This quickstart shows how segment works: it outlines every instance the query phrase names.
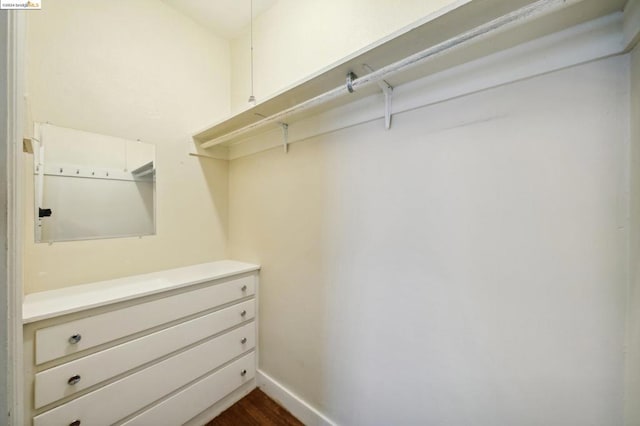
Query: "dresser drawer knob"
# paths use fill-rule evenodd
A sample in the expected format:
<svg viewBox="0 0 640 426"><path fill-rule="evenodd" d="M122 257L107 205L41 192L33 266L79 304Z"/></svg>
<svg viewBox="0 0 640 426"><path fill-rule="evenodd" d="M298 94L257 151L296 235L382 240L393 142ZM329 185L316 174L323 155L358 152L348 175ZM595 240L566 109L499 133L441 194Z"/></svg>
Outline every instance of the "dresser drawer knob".
<svg viewBox="0 0 640 426"><path fill-rule="evenodd" d="M79 419L77 420L76 420L70 423L69 426L79 426L81 425L81 421Z"/></svg>
<svg viewBox="0 0 640 426"><path fill-rule="evenodd" d="M247 342L247 338L245 337L244 336L241 340L241 343L244 344Z"/></svg>
<svg viewBox="0 0 640 426"><path fill-rule="evenodd" d="M244 370L241 370L240 374L241 376L245 376L247 374L247 370L246 369L242 369Z"/></svg>
<svg viewBox="0 0 640 426"><path fill-rule="evenodd" d="M245 292L247 291L247 285L243 285L241 288L242 291Z"/></svg>
<svg viewBox="0 0 640 426"><path fill-rule="evenodd" d="M244 317L246 316L247 312L246 310L242 310L240 314L243 318Z"/></svg>
<svg viewBox="0 0 640 426"><path fill-rule="evenodd" d="M82 337L81 334L75 334L71 336L70 336L68 340L69 343L72 344L76 344L81 341Z"/></svg>
<svg viewBox="0 0 640 426"><path fill-rule="evenodd" d="M79 375L74 375L68 379L68 384L71 385L75 385L80 382L81 378L81 376Z"/></svg>

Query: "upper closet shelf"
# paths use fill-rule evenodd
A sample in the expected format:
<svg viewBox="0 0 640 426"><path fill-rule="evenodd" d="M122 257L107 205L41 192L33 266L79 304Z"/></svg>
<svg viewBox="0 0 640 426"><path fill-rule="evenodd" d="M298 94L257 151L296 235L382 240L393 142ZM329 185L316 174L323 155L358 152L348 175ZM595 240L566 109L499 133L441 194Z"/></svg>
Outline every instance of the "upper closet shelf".
<svg viewBox="0 0 640 426"><path fill-rule="evenodd" d="M429 75L603 16L622 11L626 0L462 0L356 53L250 108L200 131L193 136L196 146L205 149L221 145L226 146L281 126L286 142L287 124L362 98L383 90L390 101L392 87ZM387 102L387 113L391 112Z"/></svg>
<svg viewBox="0 0 640 426"><path fill-rule="evenodd" d="M142 177L154 174L155 170L154 161L150 161L140 166L131 172L134 176L138 177Z"/></svg>

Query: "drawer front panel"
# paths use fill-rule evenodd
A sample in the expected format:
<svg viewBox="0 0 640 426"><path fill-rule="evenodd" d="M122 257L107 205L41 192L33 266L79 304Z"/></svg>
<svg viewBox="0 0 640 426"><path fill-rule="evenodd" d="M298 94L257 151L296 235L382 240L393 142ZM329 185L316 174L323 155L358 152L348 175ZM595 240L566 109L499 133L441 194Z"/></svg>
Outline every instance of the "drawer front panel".
<svg viewBox="0 0 640 426"><path fill-rule="evenodd" d="M196 379L255 346L255 325L253 322L174 356L74 400L34 417L34 426L67 425L79 419L83 425L110 425Z"/></svg>
<svg viewBox="0 0 640 426"><path fill-rule="evenodd" d="M249 300L134 340L35 374L35 408L41 407L94 385L187 346L255 317L255 300ZM74 378L79 378L76 384L70 384Z"/></svg>
<svg viewBox="0 0 640 426"><path fill-rule="evenodd" d="M251 353L211 375L204 378L185 389L126 422L121 426L176 425L183 424L208 408L216 402L255 377L255 353ZM238 373L246 371L244 375Z"/></svg>
<svg viewBox="0 0 640 426"><path fill-rule="evenodd" d="M38 364L71 354L123 337L221 305L248 296L255 294L255 276L252 275L230 281L152 301L110 312L42 329L36 332L35 362ZM80 336L79 341L72 343L74 336Z"/></svg>

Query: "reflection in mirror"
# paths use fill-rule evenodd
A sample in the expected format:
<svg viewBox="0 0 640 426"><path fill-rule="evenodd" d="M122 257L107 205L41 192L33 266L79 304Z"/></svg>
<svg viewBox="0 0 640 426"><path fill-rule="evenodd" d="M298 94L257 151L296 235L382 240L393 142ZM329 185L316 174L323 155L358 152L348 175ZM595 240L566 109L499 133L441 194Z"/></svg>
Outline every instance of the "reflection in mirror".
<svg viewBox="0 0 640 426"><path fill-rule="evenodd" d="M35 242L47 242L150 235L155 234L155 145L54 126L49 124L36 123L33 141L34 155L35 207Z"/></svg>

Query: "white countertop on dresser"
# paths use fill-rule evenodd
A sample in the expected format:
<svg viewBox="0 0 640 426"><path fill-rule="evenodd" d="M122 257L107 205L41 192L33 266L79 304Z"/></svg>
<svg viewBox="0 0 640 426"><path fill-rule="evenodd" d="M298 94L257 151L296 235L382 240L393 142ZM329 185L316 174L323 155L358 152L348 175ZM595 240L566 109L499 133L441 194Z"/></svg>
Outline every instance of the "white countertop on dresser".
<svg viewBox="0 0 640 426"><path fill-rule="evenodd" d="M62 315L171 290L212 280L248 272L259 270L261 266L252 264L229 260L223 260L127 277L29 294L25 296L23 304L23 323L25 324Z"/></svg>

